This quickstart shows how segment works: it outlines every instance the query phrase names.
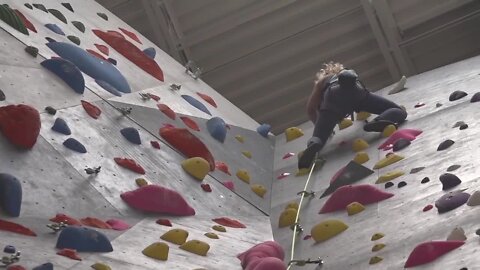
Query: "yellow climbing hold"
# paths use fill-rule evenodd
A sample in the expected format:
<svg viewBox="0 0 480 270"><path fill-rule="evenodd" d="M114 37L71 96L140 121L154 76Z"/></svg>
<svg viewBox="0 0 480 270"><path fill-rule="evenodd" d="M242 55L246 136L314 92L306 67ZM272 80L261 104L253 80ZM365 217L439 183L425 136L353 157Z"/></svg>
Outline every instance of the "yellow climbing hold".
<svg viewBox="0 0 480 270"><path fill-rule="evenodd" d="M255 193L260 197L263 198L263 197L267 191L265 187L261 185L255 184L251 186L251 190Z"/></svg>
<svg viewBox="0 0 480 270"><path fill-rule="evenodd" d="M375 252L380 250L384 248L386 245L382 243L378 244L375 244L372 248L372 252Z"/></svg>
<svg viewBox="0 0 480 270"><path fill-rule="evenodd" d="M384 183L394 179L400 176L404 175L404 173L403 171L395 170L396 171L392 171L380 176L376 182L374 183L379 184Z"/></svg>
<svg viewBox="0 0 480 270"><path fill-rule="evenodd" d="M295 175L296 176L302 176L307 175L310 171L310 169L308 168L300 168L302 169L298 169Z"/></svg>
<svg viewBox="0 0 480 270"><path fill-rule="evenodd" d="M371 258L369 262L370 265L378 263L382 261L384 259L378 256L375 256Z"/></svg>
<svg viewBox="0 0 480 270"><path fill-rule="evenodd" d="M374 165L373 169L380 169L404 159L404 157L393 153L394 154L387 155L389 156L379 161Z"/></svg>
<svg viewBox="0 0 480 270"><path fill-rule="evenodd" d="M354 215L361 212L365 210L365 206L358 202L353 202L346 206L347 212L349 216Z"/></svg>
<svg viewBox="0 0 480 270"><path fill-rule="evenodd" d="M250 182L250 178L249 173L245 170L241 169L237 171L236 175L240 180L244 181L244 182L249 184Z"/></svg>
<svg viewBox="0 0 480 270"><path fill-rule="evenodd" d="M296 217L297 213L297 209L289 208L282 212L279 218L279 227L281 228L293 225L295 222Z"/></svg>
<svg viewBox="0 0 480 270"><path fill-rule="evenodd" d="M369 146L367 142L365 140L361 139L355 139L353 143L352 148L354 152L359 152L364 150L368 148Z"/></svg>
<svg viewBox="0 0 480 270"><path fill-rule="evenodd" d="M238 141L241 143L244 143L244 137L240 135L236 135L235 137L237 140Z"/></svg>
<svg viewBox="0 0 480 270"><path fill-rule="evenodd" d="M208 251L210 248L210 247L207 243L197 240L191 240L181 245L180 248L181 249L185 250L198 255L205 256L206 256Z"/></svg>
<svg viewBox="0 0 480 270"><path fill-rule="evenodd" d="M327 240L339 234L349 228L348 227L343 221L332 219L331 220L327 220L316 225L311 229L311 233L312 237L315 241L316 242L322 242Z"/></svg>
<svg viewBox="0 0 480 270"><path fill-rule="evenodd" d="M220 232L226 232L226 228L224 226L220 225L214 225L213 224L212 229Z"/></svg>
<svg viewBox="0 0 480 270"><path fill-rule="evenodd" d="M365 152L358 152L355 156L353 160L355 162L359 164L362 164L368 161L369 161L369 157L367 153Z"/></svg>
<svg viewBox="0 0 480 270"><path fill-rule="evenodd" d="M110 266L106 265L108 264L100 263L96 263L90 266L92 267L92 268L96 270L111 270Z"/></svg>
<svg viewBox="0 0 480 270"><path fill-rule="evenodd" d="M382 233L376 233L372 235L371 240L371 241L375 241L380 239L384 237L385 235Z"/></svg>
<svg viewBox="0 0 480 270"><path fill-rule="evenodd" d="M382 136L386 138L387 137L388 137L394 133L397 129L394 125L389 125L385 127L382 133Z"/></svg>
<svg viewBox="0 0 480 270"><path fill-rule="evenodd" d="M168 259L169 247L166 243L158 242L157 242L150 245L142 251L143 254L148 257L160 260L165 261Z"/></svg>
<svg viewBox="0 0 480 270"><path fill-rule="evenodd" d="M219 236L217 234L210 232L209 233L205 233L205 236L212 239L219 239Z"/></svg>
<svg viewBox="0 0 480 270"><path fill-rule="evenodd" d="M342 130L349 127L353 125L353 121L351 119L345 118L339 123L338 124L339 130Z"/></svg>
<svg viewBox="0 0 480 270"><path fill-rule="evenodd" d="M200 157L194 157L184 160L181 164L183 169L188 173L195 178L200 181L204 181L203 180L210 170L210 166L208 162L204 159Z"/></svg>
<svg viewBox="0 0 480 270"><path fill-rule="evenodd" d="M173 229L165 233L160 237L161 239L175 244L180 245L184 243L188 237L189 233L185 230L181 229Z"/></svg>
<svg viewBox="0 0 480 270"><path fill-rule="evenodd" d="M252 158L252 155L250 151L242 151L242 154L246 157L250 159Z"/></svg>
<svg viewBox="0 0 480 270"><path fill-rule="evenodd" d="M298 138L304 135L303 131L297 127L290 127L285 130L286 140L288 142Z"/></svg>
<svg viewBox="0 0 480 270"><path fill-rule="evenodd" d="M296 202L291 202L287 204L285 208L286 209L292 208L293 209L298 210L299 206L300 205Z"/></svg>
<svg viewBox="0 0 480 270"><path fill-rule="evenodd" d="M356 120L359 121L363 121L368 119L371 115L371 113L362 111L356 114Z"/></svg>
<svg viewBox="0 0 480 270"><path fill-rule="evenodd" d="M135 181L138 186L140 187L148 185L148 182L143 178L137 178Z"/></svg>

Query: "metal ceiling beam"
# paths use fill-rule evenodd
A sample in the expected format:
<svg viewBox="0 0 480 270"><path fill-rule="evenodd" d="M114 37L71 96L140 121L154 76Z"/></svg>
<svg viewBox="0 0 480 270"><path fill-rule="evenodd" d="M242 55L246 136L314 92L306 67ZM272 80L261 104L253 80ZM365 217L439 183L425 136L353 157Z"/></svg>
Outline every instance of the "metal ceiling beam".
<svg viewBox="0 0 480 270"><path fill-rule="evenodd" d="M188 47L185 47L183 43L184 37L183 32L180 26L180 24L176 15L172 4L172 0L160 0L160 4L161 3L166 16L168 17L168 20L171 24L172 33L174 36L174 38L177 45L177 49L182 58L182 62L185 64L188 60L192 60L192 54Z"/></svg>

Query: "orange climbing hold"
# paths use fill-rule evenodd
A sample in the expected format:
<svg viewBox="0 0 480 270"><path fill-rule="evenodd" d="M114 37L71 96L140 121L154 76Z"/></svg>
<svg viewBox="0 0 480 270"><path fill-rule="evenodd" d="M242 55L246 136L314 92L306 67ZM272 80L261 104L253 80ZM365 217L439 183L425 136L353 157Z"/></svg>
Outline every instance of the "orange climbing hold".
<svg viewBox="0 0 480 270"><path fill-rule="evenodd" d="M79 220L81 221L83 225L97 228L104 229L112 229L112 227L107 223L99 219L92 217L86 217L86 218Z"/></svg>
<svg viewBox="0 0 480 270"><path fill-rule="evenodd" d="M133 159L123 158L114 158L114 161L119 165L132 171L143 175L144 173L145 175L145 171L142 166L136 163Z"/></svg>
<svg viewBox="0 0 480 270"><path fill-rule="evenodd" d="M60 223L62 222L69 225L80 225L81 227L82 223L80 221L74 218L64 214L57 214L56 216L50 219L49 220L53 222Z"/></svg>
<svg viewBox="0 0 480 270"><path fill-rule="evenodd" d="M200 129L196 122L188 117L184 116L181 116L180 118L187 127L196 131L200 131Z"/></svg>
<svg viewBox="0 0 480 270"><path fill-rule="evenodd" d="M81 99L81 103L83 107L89 116L90 116L95 119L98 119L101 114L101 110L96 106L86 101L82 100Z"/></svg>
<svg viewBox="0 0 480 270"><path fill-rule="evenodd" d="M218 160L215 164L216 169L225 173L229 175L231 175L231 173L229 171L228 165L223 162L219 161Z"/></svg>
<svg viewBox="0 0 480 270"><path fill-rule="evenodd" d="M197 92L196 92L198 96L199 96L208 103L214 107L217 108L217 104L215 102L212 97L208 96L208 95Z"/></svg>
<svg viewBox="0 0 480 270"><path fill-rule="evenodd" d="M236 220L224 217L221 218L211 219L215 222L219 224L227 227L238 228L246 228L246 226L240 222Z"/></svg>
<svg viewBox="0 0 480 270"><path fill-rule="evenodd" d="M80 261L82 260L75 249L71 249L65 248L57 252L57 254L63 256L76 260Z"/></svg>
<svg viewBox="0 0 480 270"><path fill-rule="evenodd" d="M158 109L167 116L171 119L174 120L176 119L176 114L168 105L164 104L157 104Z"/></svg>
<svg viewBox="0 0 480 270"><path fill-rule="evenodd" d="M35 232L34 232L28 228L16 223L0 219L0 230L12 232L14 233L21 234L29 236L37 236Z"/></svg>

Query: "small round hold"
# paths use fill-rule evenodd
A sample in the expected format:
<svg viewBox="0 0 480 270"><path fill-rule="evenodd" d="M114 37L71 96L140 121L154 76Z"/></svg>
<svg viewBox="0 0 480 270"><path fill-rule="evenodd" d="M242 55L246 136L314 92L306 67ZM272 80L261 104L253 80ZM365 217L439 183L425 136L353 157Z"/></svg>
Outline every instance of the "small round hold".
<svg viewBox="0 0 480 270"><path fill-rule="evenodd" d="M10 245L6 245L4 248L3 252L6 253L11 254L15 254L16 252L16 248L14 246Z"/></svg>
<svg viewBox="0 0 480 270"><path fill-rule="evenodd" d="M463 124L458 128L461 130L467 129L468 127L468 125L467 124Z"/></svg>
<svg viewBox="0 0 480 270"><path fill-rule="evenodd" d="M424 184L429 182L431 180L427 177L426 177L422 179L421 183Z"/></svg>
<svg viewBox="0 0 480 270"><path fill-rule="evenodd" d="M399 187L397 188L401 188L407 185L408 184L404 181L400 181L402 182L399 182L397 186Z"/></svg>
<svg viewBox="0 0 480 270"><path fill-rule="evenodd" d="M385 185L385 189L392 187L394 185L393 182L386 182Z"/></svg>
<svg viewBox="0 0 480 270"><path fill-rule="evenodd" d="M56 113L56 109L52 108L54 107L49 106L45 108L45 111L51 115L55 115Z"/></svg>

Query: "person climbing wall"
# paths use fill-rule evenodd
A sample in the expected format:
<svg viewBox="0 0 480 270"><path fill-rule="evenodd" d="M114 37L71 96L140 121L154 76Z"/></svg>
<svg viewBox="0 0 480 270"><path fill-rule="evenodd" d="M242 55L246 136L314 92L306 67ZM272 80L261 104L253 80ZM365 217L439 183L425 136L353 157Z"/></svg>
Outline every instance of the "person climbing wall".
<svg viewBox="0 0 480 270"><path fill-rule="evenodd" d="M391 124L397 126L405 121L407 114L400 106L389 100L368 91L359 79L357 73L351 69L347 69L340 63L329 62L317 73L314 83L314 87L307 104L307 110L309 118L315 125L312 137L307 143L307 147L299 159L298 164L299 169L310 167L315 157L316 153L321 150L332 133L336 124L349 115L353 118L353 113L363 111L378 115L375 119L365 124L364 130L368 132L382 132L385 127Z"/></svg>

